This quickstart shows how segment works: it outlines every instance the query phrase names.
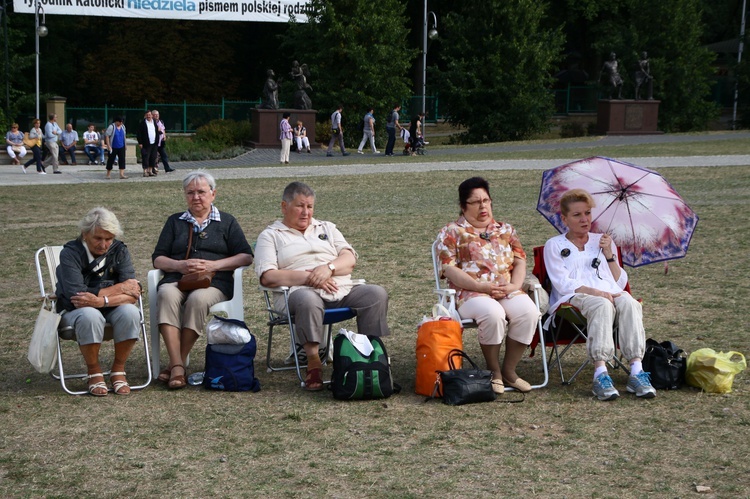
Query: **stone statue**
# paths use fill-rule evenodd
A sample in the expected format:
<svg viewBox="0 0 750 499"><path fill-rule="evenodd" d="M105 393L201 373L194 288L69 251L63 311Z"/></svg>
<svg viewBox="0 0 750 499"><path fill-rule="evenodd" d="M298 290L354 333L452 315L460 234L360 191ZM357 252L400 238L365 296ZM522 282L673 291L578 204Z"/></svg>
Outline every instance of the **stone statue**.
<svg viewBox="0 0 750 499"><path fill-rule="evenodd" d="M303 64L301 65L295 60L292 65L290 75L297 85L297 89L294 95L294 108L306 110L312 109L311 101L306 91L308 90L312 91L312 87L307 83L307 79L310 75L307 64Z"/></svg>
<svg viewBox="0 0 750 499"><path fill-rule="evenodd" d="M269 69L267 72L267 79L263 91L261 103L258 107L260 109L279 109L278 90L278 83L274 80L275 74L273 70Z"/></svg>
<svg viewBox="0 0 750 499"><path fill-rule="evenodd" d="M653 78L651 74L647 52L643 51L641 55L641 59L638 62L637 68L634 74L635 86L635 100L640 100L640 91L642 86L646 84L647 93L646 100L653 100Z"/></svg>
<svg viewBox="0 0 750 499"><path fill-rule="evenodd" d="M623 81L619 73L618 64L616 57L616 53L612 52L609 57L609 60L605 61L600 74L600 81L604 79L609 89L609 94L608 98L612 100L613 91L617 89L617 99L622 99L622 91Z"/></svg>

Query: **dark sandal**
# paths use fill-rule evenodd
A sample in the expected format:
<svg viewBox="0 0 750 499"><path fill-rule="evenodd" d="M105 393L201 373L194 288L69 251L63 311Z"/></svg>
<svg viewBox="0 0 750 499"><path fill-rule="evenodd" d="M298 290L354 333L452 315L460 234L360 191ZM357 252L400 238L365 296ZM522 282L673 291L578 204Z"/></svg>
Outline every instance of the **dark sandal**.
<svg viewBox="0 0 750 499"><path fill-rule="evenodd" d="M321 368L315 368L309 369L308 367L305 382L305 389L308 391L319 391L323 390L324 386L323 381L321 375Z"/></svg>
<svg viewBox="0 0 750 499"><path fill-rule="evenodd" d="M186 371L183 365L179 364L174 365L170 368L171 370L170 378L168 384L168 389L172 390L184 388L187 384L186 379ZM174 372L175 368L179 368L178 367L183 369L183 374L179 375L175 375Z"/></svg>
<svg viewBox="0 0 750 499"><path fill-rule="evenodd" d="M157 378L157 381L165 383L169 383L170 378L171 374L171 370L170 368L166 368L160 372Z"/></svg>

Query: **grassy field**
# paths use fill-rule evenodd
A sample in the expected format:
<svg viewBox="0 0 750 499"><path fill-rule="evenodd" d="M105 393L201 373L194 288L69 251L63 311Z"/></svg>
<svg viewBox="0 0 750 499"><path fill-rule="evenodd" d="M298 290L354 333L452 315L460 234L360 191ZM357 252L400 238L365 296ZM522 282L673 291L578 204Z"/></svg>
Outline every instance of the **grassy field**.
<svg viewBox="0 0 750 499"><path fill-rule="evenodd" d="M434 302L429 246L440 227L457 216L456 186L473 172L437 172L308 178L318 197L315 216L335 222L361 255L356 275L389 290L391 336L386 339L396 380L405 387L403 393L384 401L346 403L334 401L328 392L308 393L299 389L293 372L266 374L261 352L255 366L263 388L260 393L219 393L191 387L174 393L157 384L127 397L94 398L65 396L56 381L34 372L24 358L38 308L33 252L43 244L58 244L76 237L75 223L91 206L109 206L120 217L139 277L145 282L153 248L166 216L184 208L179 181L112 185L0 187L0 199L7 218L0 230L0 252L6 277L0 283L0 419L0 495L7 497L324 497L479 497L496 496L683 497L693 495L697 485L710 487L713 497L750 497L750 375L739 374L731 394L716 397L691 389L660 393L650 402L625 395L611 404L599 402L590 395L590 367L570 386L561 386L554 372L548 388L530 393L522 404L487 403L455 408L414 395L416 325ZM670 339L689 352L702 347L750 353L749 321L744 309L749 300L750 166L718 168L669 168L663 172L701 217L687 257L670 263L668 274L661 264L628 270L635 295L644 299L647 335L661 341ZM529 254L555 232L535 210L541 172L500 171L485 173L492 186L496 218L514 224ZM279 214L280 192L292 178L220 181L216 206L237 216L250 241ZM267 337L257 278L248 271L245 286L245 317L264 351ZM541 377L538 357L523 360L519 373L534 383ZM145 376L143 353L136 351L127 366L132 382ZM466 331L465 348L474 358L481 358L475 332ZM204 342L195 348L190 371L202 369ZM572 369L584 356L579 346L565 366ZM624 393L625 375L612 372L616 384ZM67 352L74 365L79 357L72 342ZM286 349L279 344L274 356L281 361Z"/></svg>

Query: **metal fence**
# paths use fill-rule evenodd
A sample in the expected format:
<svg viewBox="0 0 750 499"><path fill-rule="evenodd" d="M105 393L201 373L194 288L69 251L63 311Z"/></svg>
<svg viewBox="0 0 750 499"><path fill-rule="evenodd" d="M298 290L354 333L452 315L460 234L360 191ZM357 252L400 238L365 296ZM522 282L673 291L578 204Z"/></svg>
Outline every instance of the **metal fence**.
<svg viewBox="0 0 750 499"><path fill-rule="evenodd" d="M146 109L155 109L159 111L161 120L166 124L168 133L192 133L200 127L215 119L232 119L237 121L250 120L250 110L256 107L261 101L233 101L222 99L221 103L215 104L163 103L150 103L145 100L143 108L101 107L67 107L64 123L70 122L79 133L86 130L89 124L94 124L98 129L102 129L112 122L115 116L122 116L126 127L130 124L132 128L130 132L135 133L134 126L141 120Z"/></svg>

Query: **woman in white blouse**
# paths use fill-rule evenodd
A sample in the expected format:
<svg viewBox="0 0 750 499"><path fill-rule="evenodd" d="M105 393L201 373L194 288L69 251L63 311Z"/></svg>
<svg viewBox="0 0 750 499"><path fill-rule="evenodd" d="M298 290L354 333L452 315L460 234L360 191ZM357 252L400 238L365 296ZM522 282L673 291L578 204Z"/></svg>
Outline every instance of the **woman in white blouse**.
<svg viewBox="0 0 750 499"><path fill-rule="evenodd" d="M600 400L613 400L619 396L607 371L606 362L614 357L615 351L613 324L617 321L619 347L631 365L626 390L640 398L654 398L655 391L650 382L649 374L643 371L641 361L645 351L645 333L643 324L641 304L625 291L628 276L618 263L616 246L608 234L591 233L592 209L595 204L590 194L582 189L573 189L563 194L560 200L561 219L569 231L546 241L544 249L545 264L552 286L550 310L556 310L561 303L567 302L578 308L587 321L587 352L595 368L592 393Z"/></svg>

